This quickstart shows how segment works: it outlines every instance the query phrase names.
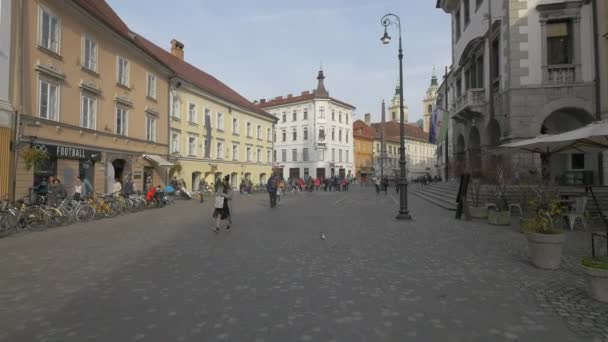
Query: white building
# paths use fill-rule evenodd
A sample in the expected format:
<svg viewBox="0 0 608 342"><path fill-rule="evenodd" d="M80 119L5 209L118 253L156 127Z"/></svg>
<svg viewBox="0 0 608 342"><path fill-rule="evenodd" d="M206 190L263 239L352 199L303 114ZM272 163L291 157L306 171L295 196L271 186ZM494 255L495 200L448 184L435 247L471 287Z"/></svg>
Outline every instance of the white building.
<svg viewBox="0 0 608 342"><path fill-rule="evenodd" d="M262 100L256 103L259 107L274 115L279 119L275 127L274 143L274 153L275 167L283 170L283 178L308 176L315 177L328 177L333 175L354 176L353 170L354 162L352 118L355 107L349 104L331 97L324 85L324 75L322 69L317 76L318 86L313 92L305 91L298 96L290 94L285 97L280 96L268 101Z"/></svg>
<svg viewBox="0 0 608 342"><path fill-rule="evenodd" d="M437 0L437 6L452 16L452 63L447 84L447 108L450 113L450 135L454 140L454 152L451 177L465 170L475 173L491 167L495 160L485 150L503 143L534 137L546 133L557 133L577 128L600 118L595 106L595 85L593 8L591 0ZM570 154L553 156L547 168L551 170L551 178L565 184L582 184L583 178L595 184L599 180L597 155ZM503 161L514 171L540 164L540 158L526 155L527 160L516 158Z"/></svg>

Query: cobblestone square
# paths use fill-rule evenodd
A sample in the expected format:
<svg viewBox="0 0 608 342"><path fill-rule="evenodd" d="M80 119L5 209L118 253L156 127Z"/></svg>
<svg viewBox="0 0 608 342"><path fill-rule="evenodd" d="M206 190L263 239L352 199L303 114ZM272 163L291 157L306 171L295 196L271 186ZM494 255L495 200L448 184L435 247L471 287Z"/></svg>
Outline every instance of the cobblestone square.
<svg viewBox="0 0 608 342"><path fill-rule="evenodd" d="M270 209L265 195L236 196L233 207L234 223L231 231L212 232L212 202L201 205L196 201L179 201L175 206L29 234L21 234L0 240L0 341L433 341L608 341L607 306L587 299L576 255L581 246L568 245L563 267L557 271L539 271L527 261L525 240L515 228L493 227L481 222L457 222L450 213L410 195L410 208L416 220L402 223L393 219L397 207L394 194L377 196L372 189L355 187L350 193L303 193L286 196L278 208Z"/></svg>

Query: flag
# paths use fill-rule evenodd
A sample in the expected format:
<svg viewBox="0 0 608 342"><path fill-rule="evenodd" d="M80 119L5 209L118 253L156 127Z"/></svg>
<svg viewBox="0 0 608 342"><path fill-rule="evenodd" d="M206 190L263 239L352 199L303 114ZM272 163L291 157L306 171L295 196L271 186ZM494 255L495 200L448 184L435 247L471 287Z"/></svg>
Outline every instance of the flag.
<svg viewBox="0 0 608 342"><path fill-rule="evenodd" d="M434 144L438 143L437 142L437 109L434 105L430 114L429 131L429 143Z"/></svg>
<svg viewBox="0 0 608 342"><path fill-rule="evenodd" d="M438 139L441 140L446 140L447 138L449 119L449 112L445 110L437 108L437 116L439 121L438 126Z"/></svg>

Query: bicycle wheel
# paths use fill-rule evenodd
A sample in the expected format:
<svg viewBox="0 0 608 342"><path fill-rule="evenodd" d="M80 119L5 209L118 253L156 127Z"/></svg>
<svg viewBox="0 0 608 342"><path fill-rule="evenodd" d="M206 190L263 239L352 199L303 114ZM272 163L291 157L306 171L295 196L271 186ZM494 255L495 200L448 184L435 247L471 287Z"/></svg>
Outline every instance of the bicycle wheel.
<svg viewBox="0 0 608 342"><path fill-rule="evenodd" d="M68 218L65 216L63 214L59 209L55 208L45 208L41 210L45 211L44 212L48 217L48 225L52 227L54 227L62 225L66 223L67 223Z"/></svg>
<svg viewBox="0 0 608 342"><path fill-rule="evenodd" d="M49 225L50 215L40 208L35 207L33 208L29 208L24 214L24 218L25 222L24 223L25 227L32 231L40 231L46 229Z"/></svg>
<svg viewBox="0 0 608 342"><path fill-rule="evenodd" d="M4 237L10 235L11 232L13 228L13 222L15 221L11 221L11 217L12 215L11 213L7 211L7 212L0 213L0 237Z"/></svg>
<svg viewBox="0 0 608 342"><path fill-rule="evenodd" d="M84 204L77 209L74 215L75 219L79 222L82 222L87 221L91 219L95 216L96 212L95 208L92 206L88 204Z"/></svg>

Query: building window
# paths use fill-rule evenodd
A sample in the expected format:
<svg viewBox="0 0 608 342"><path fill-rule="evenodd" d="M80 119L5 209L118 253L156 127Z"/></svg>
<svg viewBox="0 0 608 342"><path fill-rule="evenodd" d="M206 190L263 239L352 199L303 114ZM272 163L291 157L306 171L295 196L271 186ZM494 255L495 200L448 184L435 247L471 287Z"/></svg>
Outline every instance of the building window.
<svg viewBox="0 0 608 342"><path fill-rule="evenodd" d="M331 120L334 121L335 121L335 110L332 110Z"/></svg>
<svg viewBox="0 0 608 342"><path fill-rule="evenodd" d="M483 2L483 0L476 0L476 11L479 9Z"/></svg>
<svg viewBox="0 0 608 342"><path fill-rule="evenodd" d="M349 150L345 150L345 162L348 163L349 161Z"/></svg>
<svg viewBox="0 0 608 342"><path fill-rule="evenodd" d="M252 153L252 149L251 147L247 147L246 150L246 160L247 162L251 162L252 158L251 153Z"/></svg>
<svg viewBox="0 0 608 342"><path fill-rule="evenodd" d="M454 29L456 36L457 41L460 37L461 33L461 18L460 9L456 11L454 18Z"/></svg>
<svg viewBox="0 0 608 342"><path fill-rule="evenodd" d="M331 139L333 141L335 141L335 128L332 128Z"/></svg>
<svg viewBox="0 0 608 342"><path fill-rule="evenodd" d="M282 142L286 142L286 130L282 130Z"/></svg>
<svg viewBox="0 0 608 342"><path fill-rule="evenodd" d="M336 149L332 148L331 153L331 161L335 161L335 150Z"/></svg>
<svg viewBox="0 0 608 342"><path fill-rule="evenodd" d="M284 111L282 114L282 122L286 123L284 122L286 122L286 114Z"/></svg>
<svg viewBox="0 0 608 342"><path fill-rule="evenodd" d="M321 118L325 118L325 108L323 107L319 107L319 117Z"/></svg>
<svg viewBox="0 0 608 342"><path fill-rule="evenodd" d="M469 0L463 0L464 14L464 20L465 28L467 27L470 22L470 5Z"/></svg>
<svg viewBox="0 0 608 342"><path fill-rule="evenodd" d="M117 61L117 82L122 85L128 87L129 87L129 71L130 67L129 65L129 61L125 58L118 56Z"/></svg>
<svg viewBox="0 0 608 342"><path fill-rule="evenodd" d="M276 163L277 159L277 150L273 150L273 161L275 161Z"/></svg>
<svg viewBox="0 0 608 342"><path fill-rule="evenodd" d="M345 123L348 124L349 124L349 114L347 113L345 113Z"/></svg>
<svg viewBox="0 0 608 342"><path fill-rule="evenodd" d="M39 81L40 86L39 93L39 116L45 119L58 121L59 96L60 90L58 85L44 80Z"/></svg>
<svg viewBox="0 0 608 342"><path fill-rule="evenodd" d="M342 112L339 112L339 116L338 117L339 119L339 123L342 123Z"/></svg>
<svg viewBox="0 0 608 342"><path fill-rule="evenodd" d="M267 130L267 141L272 141L272 130L273 129L269 128Z"/></svg>
<svg viewBox="0 0 608 342"><path fill-rule="evenodd" d="M343 153L342 149L339 149L339 162L342 162L343 161L342 156L342 151Z"/></svg>
<svg viewBox="0 0 608 342"><path fill-rule="evenodd" d="M297 161L298 157L297 159L297 149L292 149L292 161Z"/></svg>
<svg viewBox="0 0 608 342"><path fill-rule="evenodd" d="M171 98L171 116L174 118L179 119L180 117L180 104L179 97L175 93Z"/></svg>
<svg viewBox="0 0 608 342"><path fill-rule="evenodd" d="M308 128L306 127L304 127L303 132L303 140L306 140L304 141L308 140Z"/></svg>
<svg viewBox="0 0 608 342"><path fill-rule="evenodd" d="M155 75L150 73L147 73L147 95L149 98L156 99L157 97L157 80Z"/></svg>
<svg viewBox="0 0 608 342"><path fill-rule="evenodd" d="M282 151L282 161L285 162L286 162L286 151L284 148Z"/></svg>
<svg viewBox="0 0 608 342"><path fill-rule="evenodd" d="M179 151L179 134L175 132L172 132L171 137L171 152L174 153L178 153Z"/></svg>
<svg viewBox="0 0 608 342"><path fill-rule="evenodd" d="M217 115L217 129L223 131L224 129L224 120L223 113L218 112Z"/></svg>
<svg viewBox="0 0 608 342"><path fill-rule="evenodd" d="M205 128L209 129L212 127L211 122L211 112L209 109L205 109L205 113L204 122Z"/></svg>
<svg viewBox="0 0 608 342"><path fill-rule="evenodd" d="M188 121L192 123L197 123L197 113L196 104L192 103L189 103L188 114Z"/></svg>
<svg viewBox="0 0 608 342"><path fill-rule="evenodd" d="M150 116L146 116L146 140L150 142L155 142L156 140L156 119Z"/></svg>
<svg viewBox="0 0 608 342"><path fill-rule="evenodd" d="M308 148L303 148L303 161L309 161L309 152Z"/></svg>
<svg viewBox="0 0 608 342"><path fill-rule="evenodd" d="M268 163L272 162L271 157L272 157L271 152L271 150L267 150L267 158L266 162Z"/></svg>
<svg viewBox="0 0 608 342"><path fill-rule="evenodd" d="M574 170L584 170L585 168L585 154L571 154L571 169Z"/></svg>
<svg viewBox="0 0 608 342"><path fill-rule="evenodd" d="M347 129L345 137L346 143L349 143L350 131L348 130Z"/></svg>
<svg viewBox="0 0 608 342"><path fill-rule="evenodd" d="M256 154L256 159L258 163L261 163L262 161L262 153L260 148L258 148Z"/></svg>
<svg viewBox="0 0 608 342"><path fill-rule="evenodd" d="M319 141L321 141L321 142L325 140L325 131L323 127L320 127L319 130Z"/></svg>
<svg viewBox="0 0 608 342"><path fill-rule="evenodd" d="M554 21L546 23L547 57L547 61L548 65L556 65L571 64L573 63L571 26L570 21L565 21Z"/></svg>
<svg viewBox="0 0 608 342"><path fill-rule="evenodd" d="M238 144L233 144L232 147L232 160L237 161L238 159Z"/></svg>
<svg viewBox="0 0 608 342"><path fill-rule="evenodd" d="M82 55L83 64L82 64L85 68L93 71L97 71L97 47L96 42L89 37L84 35L83 40L83 57Z"/></svg>
<svg viewBox="0 0 608 342"><path fill-rule="evenodd" d="M232 131L234 134L238 134L239 132L238 120L237 118L233 118L232 121Z"/></svg>
<svg viewBox="0 0 608 342"><path fill-rule="evenodd" d="M297 139L297 129L295 128L293 128L292 133L292 141L296 141Z"/></svg>
<svg viewBox="0 0 608 342"><path fill-rule="evenodd" d="M340 128L339 133L339 142L342 142L342 131Z"/></svg>
<svg viewBox="0 0 608 342"><path fill-rule="evenodd" d="M217 142L216 149L216 158L219 159L223 159L224 157L223 142Z"/></svg>
<svg viewBox="0 0 608 342"><path fill-rule="evenodd" d="M324 161L325 157L324 159L325 150L323 149L319 149L317 153L319 161Z"/></svg>
<svg viewBox="0 0 608 342"><path fill-rule="evenodd" d="M308 120L308 109L304 109L303 112L303 120Z"/></svg>
<svg viewBox="0 0 608 342"><path fill-rule="evenodd" d="M81 104L81 127L91 129L95 129L96 123L96 108L97 104L96 102L96 98L91 96L86 95L82 95Z"/></svg>
<svg viewBox="0 0 608 342"><path fill-rule="evenodd" d="M188 155L191 156L196 156L196 137L192 136L189 136L188 139Z"/></svg>
<svg viewBox="0 0 608 342"><path fill-rule="evenodd" d="M128 131L128 112L125 108L119 107L117 107L116 112L116 134L126 136Z"/></svg>
<svg viewBox="0 0 608 342"><path fill-rule="evenodd" d="M209 159L211 154L210 145L211 139L207 137L204 141L203 146L204 150L203 152L204 158L208 158Z"/></svg>
<svg viewBox="0 0 608 342"><path fill-rule="evenodd" d="M256 137L261 140L262 138L262 128L259 124L257 127Z"/></svg>
<svg viewBox="0 0 608 342"><path fill-rule="evenodd" d="M293 122L297 121L297 111L295 110L293 110L292 115L292 121L295 121Z"/></svg>
<svg viewBox="0 0 608 342"><path fill-rule="evenodd" d="M43 47L58 54L59 54L60 44L60 38L61 34L60 23L59 19L48 11L46 9L40 8L39 13L39 34L40 40L39 44Z"/></svg>

